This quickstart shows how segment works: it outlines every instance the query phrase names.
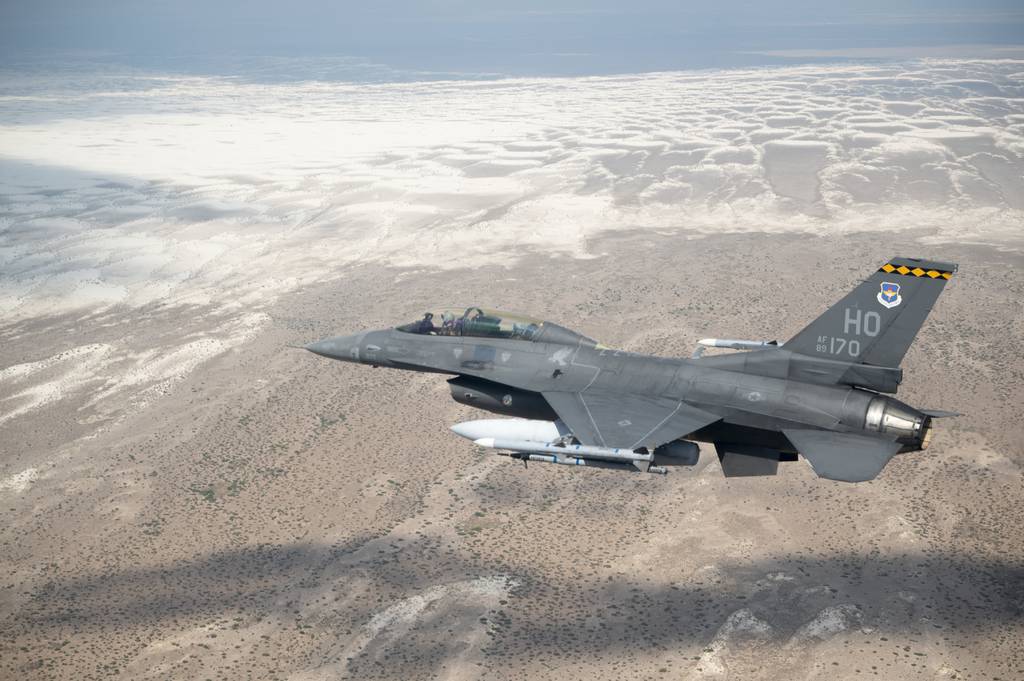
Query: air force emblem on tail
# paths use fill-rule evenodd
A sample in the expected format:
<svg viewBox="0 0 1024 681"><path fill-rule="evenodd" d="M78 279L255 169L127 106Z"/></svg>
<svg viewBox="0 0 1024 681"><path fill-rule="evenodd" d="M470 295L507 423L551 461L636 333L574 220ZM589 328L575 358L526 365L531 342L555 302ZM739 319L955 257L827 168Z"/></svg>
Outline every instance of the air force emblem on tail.
<svg viewBox="0 0 1024 681"><path fill-rule="evenodd" d="M882 282L880 286L880 291L877 295L877 299L880 304L887 308L893 308L901 304L902 300L900 293L900 285L892 282Z"/></svg>

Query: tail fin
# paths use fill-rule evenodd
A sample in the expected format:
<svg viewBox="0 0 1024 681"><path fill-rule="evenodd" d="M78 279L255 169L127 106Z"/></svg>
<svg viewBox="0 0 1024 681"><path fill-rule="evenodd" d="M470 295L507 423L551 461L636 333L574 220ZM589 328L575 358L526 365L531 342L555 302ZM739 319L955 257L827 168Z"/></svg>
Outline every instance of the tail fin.
<svg viewBox="0 0 1024 681"><path fill-rule="evenodd" d="M784 345L786 350L810 356L824 357L828 359L888 367L898 366L945 285L957 269L957 264L905 258L893 258Z"/></svg>

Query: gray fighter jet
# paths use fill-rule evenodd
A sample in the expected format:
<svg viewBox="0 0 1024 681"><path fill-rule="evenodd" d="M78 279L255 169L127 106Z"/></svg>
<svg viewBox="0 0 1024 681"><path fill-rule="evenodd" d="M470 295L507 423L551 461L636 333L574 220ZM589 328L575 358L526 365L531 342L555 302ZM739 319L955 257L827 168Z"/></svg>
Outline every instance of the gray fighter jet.
<svg viewBox="0 0 1024 681"><path fill-rule="evenodd" d="M433 311L414 322L390 329L324 339L305 348L324 357L374 366L450 375L451 394L457 402L514 418L478 420L455 425L451 429L479 445L525 461L662 473L674 465L696 465L700 451L695 441L713 443L726 476L776 475L779 462L805 458L820 477L850 482L874 479L895 454L926 449L930 441L932 419L956 413L912 407L892 397L903 379L900 363L957 264L894 257L786 343L705 339L689 359L651 356L613 349L557 324L477 307L456 311ZM703 357L706 346L738 349L743 351Z"/></svg>

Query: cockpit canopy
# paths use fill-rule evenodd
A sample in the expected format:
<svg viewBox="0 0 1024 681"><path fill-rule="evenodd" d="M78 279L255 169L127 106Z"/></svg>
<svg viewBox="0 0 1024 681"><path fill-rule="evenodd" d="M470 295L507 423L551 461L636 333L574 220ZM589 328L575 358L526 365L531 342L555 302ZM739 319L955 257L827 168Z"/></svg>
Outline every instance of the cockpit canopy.
<svg viewBox="0 0 1024 681"><path fill-rule="evenodd" d="M419 320L397 327L397 331L425 335L474 337L574 344L579 341L594 345L592 340L558 325L522 315L485 308L470 307L463 310L438 310L427 312Z"/></svg>
<svg viewBox="0 0 1024 681"><path fill-rule="evenodd" d="M545 322L523 316L471 306L464 311L449 310L426 312L420 320L398 327L399 331L428 335L481 337L532 340L537 336Z"/></svg>

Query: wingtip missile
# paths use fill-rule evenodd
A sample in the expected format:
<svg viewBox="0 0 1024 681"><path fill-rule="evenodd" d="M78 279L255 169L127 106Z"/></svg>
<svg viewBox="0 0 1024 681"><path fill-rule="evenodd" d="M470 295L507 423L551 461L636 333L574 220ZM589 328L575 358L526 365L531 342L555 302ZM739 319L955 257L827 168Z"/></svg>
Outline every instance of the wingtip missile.
<svg viewBox="0 0 1024 681"><path fill-rule="evenodd" d="M748 350L761 349L771 347L777 347L782 345L776 341L759 341L728 339L706 338L698 341L699 345L706 347L724 348L740 350Z"/></svg>

